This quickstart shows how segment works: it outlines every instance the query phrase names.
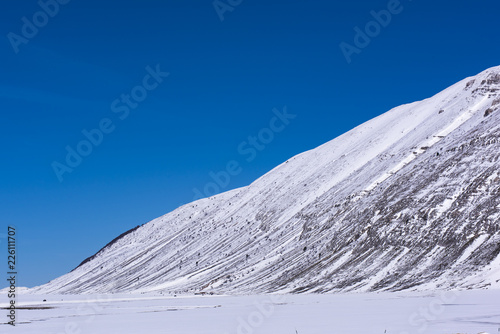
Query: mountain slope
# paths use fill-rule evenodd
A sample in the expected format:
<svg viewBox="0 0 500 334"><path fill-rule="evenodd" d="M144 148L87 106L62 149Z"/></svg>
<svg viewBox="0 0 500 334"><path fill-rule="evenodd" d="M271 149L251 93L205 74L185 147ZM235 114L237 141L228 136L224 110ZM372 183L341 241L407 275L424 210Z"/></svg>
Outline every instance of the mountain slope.
<svg viewBox="0 0 500 334"><path fill-rule="evenodd" d="M285 162L248 186L188 204L117 239L70 273L32 290L36 292L82 293L87 292L162 291L166 293L197 292L233 293L353 291L420 289L459 287L499 287L500 273L500 161L500 66L458 83L429 99L398 107L313 150L301 154Z"/></svg>

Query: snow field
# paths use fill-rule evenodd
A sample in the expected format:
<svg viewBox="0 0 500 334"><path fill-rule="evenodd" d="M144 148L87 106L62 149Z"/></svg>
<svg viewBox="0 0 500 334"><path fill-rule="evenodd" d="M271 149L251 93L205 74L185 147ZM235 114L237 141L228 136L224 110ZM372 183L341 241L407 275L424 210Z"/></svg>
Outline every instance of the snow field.
<svg viewBox="0 0 500 334"><path fill-rule="evenodd" d="M130 334L144 333L207 334L322 334L330 333L349 334L418 334L497 333L500 328L500 290L455 291L407 293L379 293L240 296L195 296L171 298L152 295L23 295L19 298L18 323L16 327L0 323L0 333L45 334L107 334L111 333ZM0 299L0 308L7 305L7 298L3 295Z"/></svg>

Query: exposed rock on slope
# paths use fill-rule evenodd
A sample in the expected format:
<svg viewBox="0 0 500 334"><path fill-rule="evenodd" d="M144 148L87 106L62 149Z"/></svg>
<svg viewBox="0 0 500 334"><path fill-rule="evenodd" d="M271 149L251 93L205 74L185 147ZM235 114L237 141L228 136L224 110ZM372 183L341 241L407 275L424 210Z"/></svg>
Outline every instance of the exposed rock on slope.
<svg viewBox="0 0 500 334"><path fill-rule="evenodd" d="M31 291L74 293L139 291L241 293L422 289L460 287L499 287L500 273L500 66L462 81L429 99L396 108L315 149L296 156L246 187L188 204L129 233L112 243L73 271Z"/></svg>

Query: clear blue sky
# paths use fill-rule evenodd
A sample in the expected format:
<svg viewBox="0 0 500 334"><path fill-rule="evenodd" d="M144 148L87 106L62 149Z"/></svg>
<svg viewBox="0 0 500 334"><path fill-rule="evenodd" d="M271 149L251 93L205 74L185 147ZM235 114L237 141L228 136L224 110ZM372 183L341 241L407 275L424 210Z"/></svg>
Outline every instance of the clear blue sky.
<svg viewBox="0 0 500 334"><path fill-rule="evenodd" d="M194 188L201 190L212 180L209 173L225 170L228 161L237 161L240 170L221 191L247 185L291 156L313 148L398 105L429 97L457 81L500 63L500 36L498 26L499 1L457 1L403 0L398 7L388 1L348 1L314 0L303 1L223 0L218 3L219 14L211 1L161 0L122 1L64 0L58 7L45 7L52 16L38 13L43 8L34 0L9 0L3 2L0 18L1 41L0 46L0 141L2 156L0 168L0 255L7 259L5 236L8 224L17 228L19 285L32 286L44 283L69 271L124 231L162 215L194 199ZM73 149L86 138L82 131L98 128L104 120L104 129L114 131L96 137L92 150L71 172L63 172L61 183L53 168L54 161L65 164L68 146ZM274 118L273 107L282 110L284 106L296 117L251 159L249 136L256 135ZM350 54L350 64L339 47L342 41L354 47L355 27L365 30L367 23L373 37L367 46L358 41L358 52ZM378 30L370 11L377 11L392 9L391 22ZM170 76L145 77L159 65L160 72L168 72ZM141 102L120 100L132 91ZM151 90L144 90L143 79Z"/></svg>

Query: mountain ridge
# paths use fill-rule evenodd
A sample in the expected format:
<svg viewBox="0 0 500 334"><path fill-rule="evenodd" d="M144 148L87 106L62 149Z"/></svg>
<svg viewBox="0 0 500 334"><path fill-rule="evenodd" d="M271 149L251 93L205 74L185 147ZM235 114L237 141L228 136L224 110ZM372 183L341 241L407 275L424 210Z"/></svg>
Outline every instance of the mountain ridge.
<svg viewBox="0 0 500 334"><path fill-rule="evenodd" d="M428 99L397 107L316 148L293 157L247 186L185 205L117 238L71 272L30 291L35 292L81 293L112 292L212 293L328 292L500 287L500 237L499 233L500 203L499 144L500 70L499 66L463 80Z"/></svg>

